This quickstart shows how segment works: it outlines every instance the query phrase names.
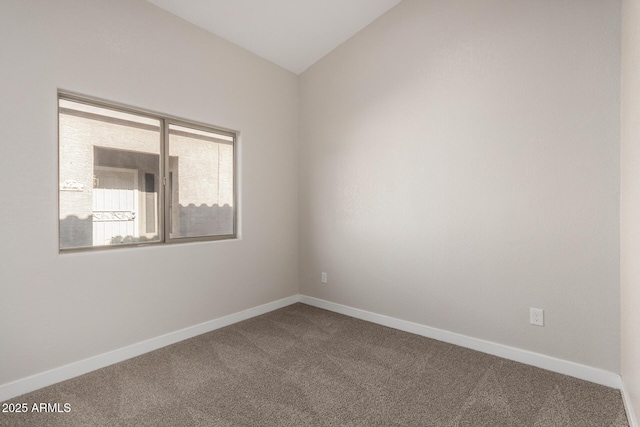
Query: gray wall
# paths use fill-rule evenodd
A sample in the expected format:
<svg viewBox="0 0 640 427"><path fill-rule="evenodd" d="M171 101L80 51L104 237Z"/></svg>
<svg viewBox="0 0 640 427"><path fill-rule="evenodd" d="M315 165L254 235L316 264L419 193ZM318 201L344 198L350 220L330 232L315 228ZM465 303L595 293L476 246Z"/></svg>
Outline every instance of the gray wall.
<svg viewBox="0 0 640 427"><path fill-rule="evenodd" d="M621 146L621 323L622 379L630 402L637 418L640 414L640 239L640 0L623 0L622 39L622 59Z"/></svg>
<svg viewBox="0 0 640 427"><path fill-rule="evenodd" d="M300 80L300 288L302 294L620 373L619 211L620 1L405 0L303 73ZM542 328L528 325L530 306L545 309L546 325ZM328 272L328 285L320 283L320 271Z"/></svg>
<svg viewBox="0 0 640 427"><path fill-rule="evenodd" d="M34 1L4 0L0 1L0 114L3 123L0 127L0 227L2 263L0 270L0 380L1 384L298 293L297 158L298 77L141 0L86 1L82 0ZM57 92L59 88L239 131L239 214L240 236L237 240L58 255Z"/></svg>
<svg viewBox="0 0 640 427"><path fill-rule="evenodd" d="M302 74L300 78L140 0L28 2L0 0L0 117L0 200L2 251L0 314L0 385L21 378L297 293L316 297L620 373L620 270L623 284L622 333L623 378L638 408L638 276L632 260L637 259L636 156L638 101L638 1L625 0L623 139L623 208L619 211L620 181L620 1L406 0ZM57 88L64 89L239 131L239 240L58 255ZM528 307L546 309L546 327L528 326ZM320 284L320 271L329 272L329 284ZM623 220L622 241L618 237L620 213Z"/></svg>

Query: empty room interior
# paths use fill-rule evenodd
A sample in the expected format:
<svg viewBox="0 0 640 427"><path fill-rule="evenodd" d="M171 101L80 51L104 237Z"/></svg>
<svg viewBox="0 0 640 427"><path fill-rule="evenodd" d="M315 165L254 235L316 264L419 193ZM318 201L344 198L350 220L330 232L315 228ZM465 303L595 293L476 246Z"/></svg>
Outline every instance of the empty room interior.
<svg viewBox="0 0 640 427"><path fill-rule="evenodd" d="M640 0L218 0L209 2L166 0L0 0L0 174L2 257L0 281L0 425L243 425L640 426Z"/></svg>

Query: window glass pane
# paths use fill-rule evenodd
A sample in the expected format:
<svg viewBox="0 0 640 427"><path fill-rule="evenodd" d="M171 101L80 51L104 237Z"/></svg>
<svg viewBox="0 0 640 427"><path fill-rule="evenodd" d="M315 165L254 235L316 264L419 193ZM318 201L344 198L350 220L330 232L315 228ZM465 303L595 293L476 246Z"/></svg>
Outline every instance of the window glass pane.
<svg viewBox="0 0 640 427"><path fill-rule="evenodd" d="M168 167L170 238L182 238L212 236L228 236L234 234L234 139L230 136L209 131L171 124L169 128L169 163Z"/></svg>
<svg viewBox="0 0 640 427"><path fill-rule="evenodd" d="M159 120L133 114L68 100L60 98L59 103L59 196L60 248L63 249L159 241L159 221L160 155L161 137Z"/></svg>

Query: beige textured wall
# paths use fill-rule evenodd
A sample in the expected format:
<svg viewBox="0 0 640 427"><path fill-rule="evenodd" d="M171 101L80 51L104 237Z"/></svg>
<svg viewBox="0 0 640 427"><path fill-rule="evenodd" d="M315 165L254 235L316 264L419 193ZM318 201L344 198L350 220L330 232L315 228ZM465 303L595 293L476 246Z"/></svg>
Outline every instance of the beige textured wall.
<svg viewBox="0 0 640 427"><path fill-rule="evenodd" d="M0 1L0 114L2 121L0 128L0 228L2 264L0 271L0 384L2 384L298 293L297 161L297 76L189 24L142 0L85 1L81 0L34 1L6 0ZM57 92L59 88L179 117L239 131L239 179L240 239L236 240L58 255Z"/></svg>
<svg viewBox="0 0 640 427"><path fill-rule="evenodd" d="M640 0L624 0L622 10L622 61L621 88L622 92L621 107L621 272L621 336L622 380L636 417L640 416L640 241Z"/></svg>
<svg viewBox="0 0 640 427"><path fill-rule="evenodd" d="M406 0L305 71L300 78L300 285L302 294L620 373L619 211L620 1ZM545 309L546 327L529 326L529 307ZM319 283L321 270L328 272L328 284Z"/></svg>

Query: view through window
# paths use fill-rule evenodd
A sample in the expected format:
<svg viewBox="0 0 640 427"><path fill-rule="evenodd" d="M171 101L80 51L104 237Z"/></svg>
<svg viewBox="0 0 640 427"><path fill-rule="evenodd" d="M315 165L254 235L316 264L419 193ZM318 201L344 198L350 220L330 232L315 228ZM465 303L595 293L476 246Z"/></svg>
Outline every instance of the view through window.
<svg viewBox="0 0 640 427"><path fill-rule="evenodd" d="M234 156L235 134L213 128L156 116L64 95L59 97L59 226L61 250L184 241L209 240L235 237L235 161Z"/></svg>

